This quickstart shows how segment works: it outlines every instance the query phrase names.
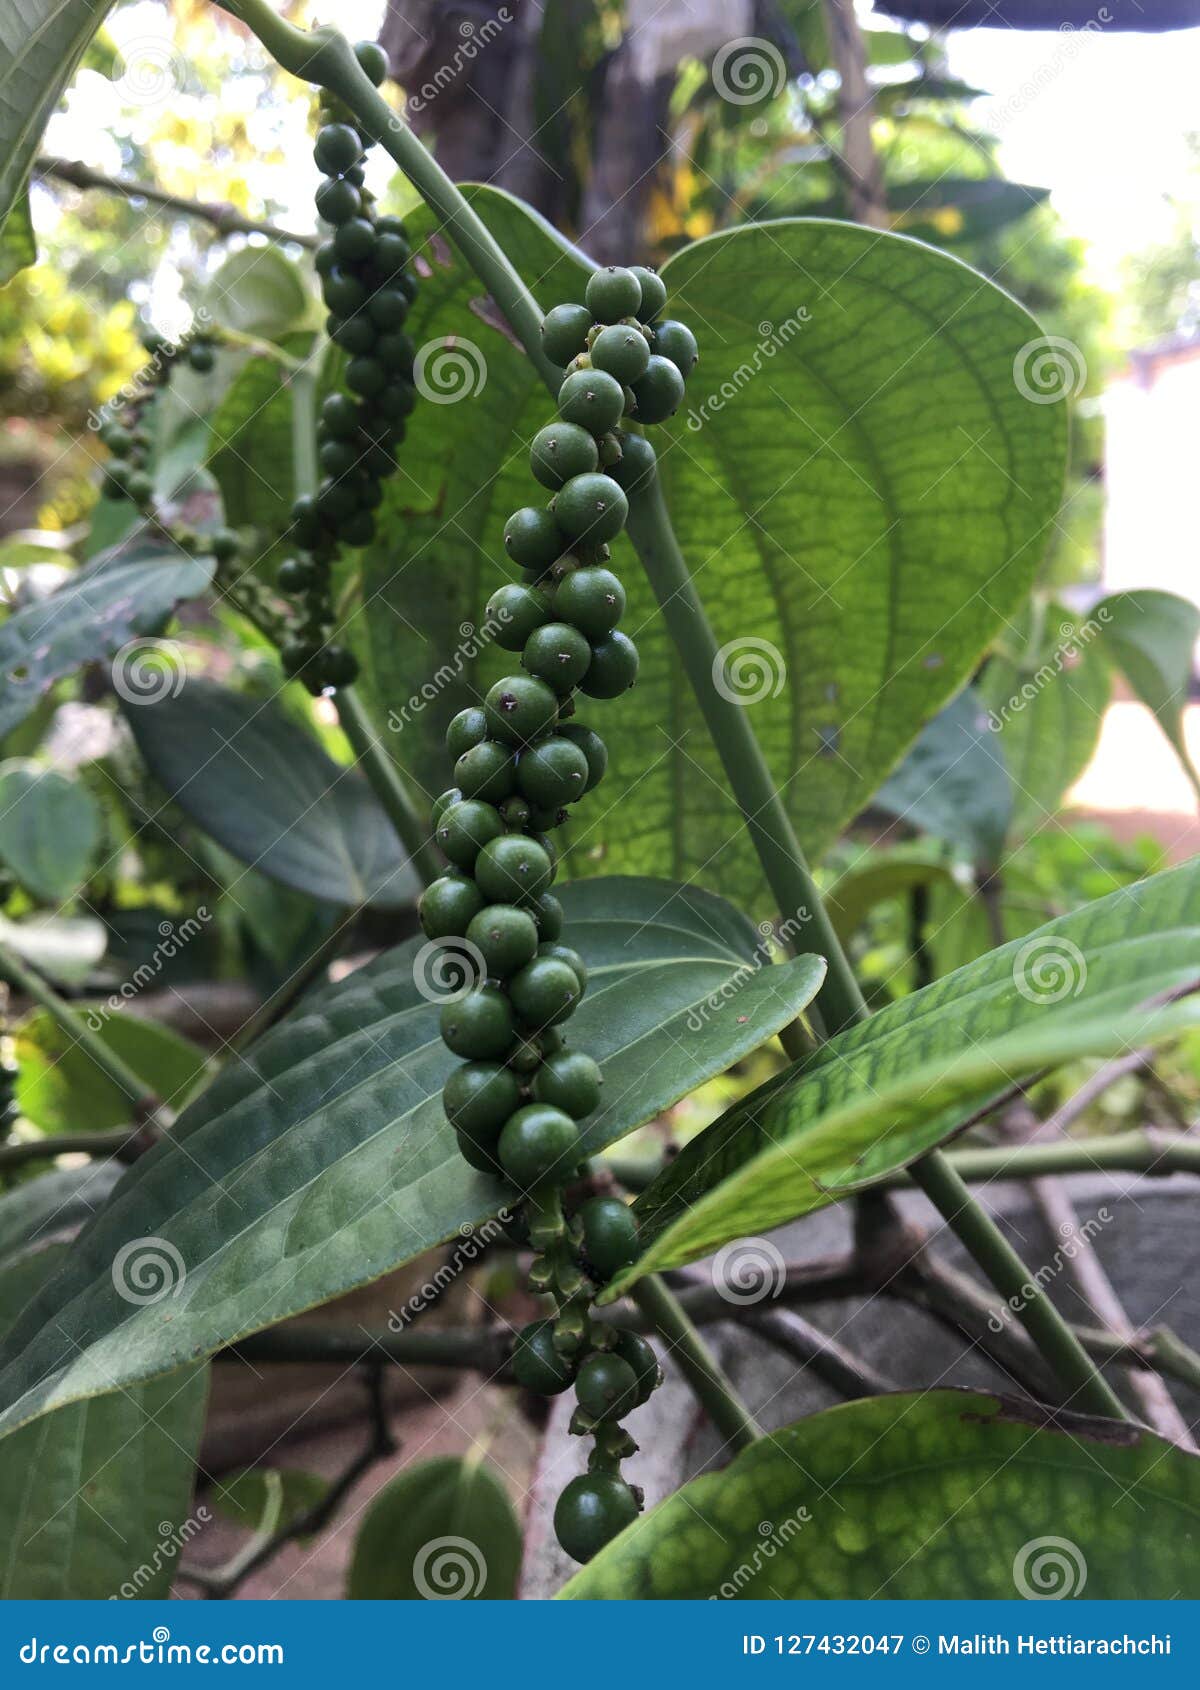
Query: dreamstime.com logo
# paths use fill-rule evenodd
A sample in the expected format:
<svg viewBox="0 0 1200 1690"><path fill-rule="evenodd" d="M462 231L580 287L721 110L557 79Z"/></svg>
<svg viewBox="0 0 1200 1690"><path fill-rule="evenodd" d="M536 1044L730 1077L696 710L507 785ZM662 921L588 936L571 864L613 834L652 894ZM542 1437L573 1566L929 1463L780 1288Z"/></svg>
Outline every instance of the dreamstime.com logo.
<svg viewBox="0 0 1200 1690"><path fill-rule="evenodd" d="M1105 1206L1101 1206L1093 1217L1080 1226L1065 1222L1058 1230L1059 1244L1050 1261L1043 1265L1022 1286L1018 1292L1005 1299L1003 1314L998 1310L990 1315L988 1323L992 1331L1000 1334L1012 1318L1021 1314L1026 1307L1038 1297L1113 1219L1112 1212Z"/></svg>
<svg viewBox="0 0 1200 1690"><path fill-rule="evenodd" d="M741 963L717 991L689 1010L684 1024L693 1033L700 1032L713 1015L734 999L746 983L757 976L761 967L768 965L775 947L786 947L811 919L806 906L802 906L777 926L768 921L761 922L758 927L759 939L751 958Z"/></svg>
<svg viewBox="0 0 1200 1690"><path fill-rule="evenodd" d="M1086 1584L1088 1572L1085 1555L1073 1541L1058 1536L1045 1536L1025 1543L1016 1554L1012 1568L1014 1585L1021 1596L1028 1600L1060 1600L1081 1595Z"/></svg>
<svg viewBox="0 0 1200 1690"><path fill-rule="evenodd" d="M720 98L728 103L741 106L760 104L777 97L783 90L787 81L787 68L782 53L771 41L756 37L738 37L722 45L712 60L711 75L713 88Z"/></svg>
<svg viewBox="0 0 1200 1690"><path fill-rule="evenodd" d="M500 6L494 16L477 25L471 19L465 19L458 24L460 41L450 59L438 68L416 91L408 94L406 104L410 112L420 115L448 87L456 80L466 66L470 65L512 20L513 14L506 6Z"/></svg>
<svg viewBox="0 0 1200 1690"><path fill-rule="evenodd" d="M1083 622L1064 621L1059 628L1060 641L1053 651L1022 683L1019 689L997 710L989 710L986 727L992 732L1000 732L1007 723L1026 708L1056 679L1075 668L1082 660L1083 650L1100 634L1111 619L1111 609L1103 604Z"/></svg>
<svg viewBox="0 0 1200 1690"><path fill-rule="evenodd" d="M128 642L115 653L111 665L112 688L124 702L131 705L150 705L180 696L187 679L186 662L181 648L174 641L134 639Z"/></svg>
<svg viewBox="0 0 1200 1690"><path fill-rule="evenodd" d="M1085 989L1088 973L1086 958L1078 946L1062 935L1048 934L1031 938L1018 951L1013 962L1013 982L1019 994L1029 1002L1040 1005L1056 1004L1069 997L1077 997Z"/></svg>
<svg viewBox="0 0 1200 1690"><path fill-rule="evenodd" d="M445 1536L426 1543L418 1552L413 1563L413 1578L415 1586L426 1600L460 1600L478 1597L484 1592L487 1580L487 1564L483 1553L471 1540L458 1536Z"/></svg>
<svg viewBox="0 0 1200 1690"><path fill-rule="evenodd" d="M169 1241L157 1236L146 1236L128 1242L119 1249L113 1260L111 1271L113 1285L122 1300L140 1306L155 1304L178 1294L186 1280L186 1270L183 1258L176 1246Z"/></svg>
<svg viewBox="0 0 1200 1690"><path fill-rule="evenodd" d="M88 1008L85 1017L86 1025L94 1032L100 1031L111 1016L154 982L167 962L174 958L191 939L201 932L212 917L206 905L199 905L194 916L189 916L178 922L166 918L158 924L159 940L149 958L139 964L133 972L105 1002Z"/></svg>
<svg viewBox="0 0 1200 1690"><path fill-rule="evenodd" d="M781 1253L770 1240L758 1236L728 1243L714 1256L711 1272L714 1288L723 1300L735 1306L749 1306L778 1297L783 1288L786 1276L786 1263Z"/></svg>
<svg viewBox="0 0 1200 1690"><path fill-rule="evenodd" d="M1024 398L1036 404L1052 404L1077 397L1082 391L1087 381L1087 363L1081 350L1073 341L1061 336L1042 336L1026 342L1018 351L1014 359L1013 374L1015 385Z"/></svg>
<svg viewBox="0 0 1200 1690"><path fill-rule="evenodd" d="M450 656L405 704L388 712L388 726L391 731L400 732L438 698L445 689L460 680L466 668L493 642L498 631L511 620L511 612L502 607L494 612L489 612L481 624L465 621L459 625L460 642Z"/></svg>
<svg viewBox="0 0 1200 1690"><path fill-rule="evenodd" d="M752 1552L708 1600L728 1600L736 1598L764 1567L768 1567L776 1555L813 1519L806 1506L802 1506L777 1527L770 1521L761 1521L757 1529L761 1539Z"/></svg>
<svg viewBox="0 0 1200 1690"><path fill-rule="evenodd" d="M468 339L453 335L427 342L418 350L414 362L413 384L424 399L434 404L447 405L476 397L486 388L488 371L485 355L480 347Z"/></svg>
<svg viewBox="0 0 1200 1690"><path fill-rule="evenodd" d="M468 1222L462 1225L453 1251L408 1299L400 1310L389 1312L387 1325L395 1333L402 1332L409 1323L427 1310L458 1278L470 1266L484 1254L488 1247L505 1237L505 1228L513 1222L511 1211L502 1208L498 1214L477 1227Z"/></svg>
<svg viewBox="0 0 1200 1690"><path fill-rule="evenodd" d="M125 1644L110 1643L40 1643L36 1636L19 1648L18 1657L22 1664L51 1665L120 1665L124 1664L171 1665L209 1664L228 1665L283 1665L284 1645L276 1643L172 1643L170 1629L161 1625L154 1628L149 1639Z"/></svg>
<svg viewBox="0 0 1200 1690"><path fill-rule="evenodd" d="M211 1512L204 1506L199 1506L192 1515L177 1527L170 1521L159 1522L159 1541L148 1560L142 1563L108 1600L135 1600L155 1580L165 1567L173 1563L184 1546L191 1541L212 1518Z"/></svg>
<svg viewBox="0 0 1200 1690"><path fill-rule="evenodd" d="M720 696L729 702L744 706L751 706L781 694L786 684L787 668L783 654L772 642L757 636L743 636L726 643L715 655L712 667L713 684Z"/></svg>
<svg viewBox="0 0 1200 1690"><path fill-rule="evenodd" d="M687 418L687 427L696 433L715 414L719 413L745 389L780 351L787 347L795 336L811 320L807 307L801 306L778 324L765 320L758 324L760 338L753 354L729 374L715 391L710 392L698 405L690 407Z"/></svg>

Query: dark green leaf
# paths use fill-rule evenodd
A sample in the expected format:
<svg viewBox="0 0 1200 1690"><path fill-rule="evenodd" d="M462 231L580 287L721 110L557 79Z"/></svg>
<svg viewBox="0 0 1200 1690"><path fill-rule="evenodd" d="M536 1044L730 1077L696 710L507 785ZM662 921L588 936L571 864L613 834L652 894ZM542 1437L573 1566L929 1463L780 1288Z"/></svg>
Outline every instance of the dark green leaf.
<svg viewBox="0 0 1200 1690"><path fill-rule="evenodd" d="M346 1591L348 1599L405 1600L511 1599L515 1596L522 1551L521 1529L504 1484L481 1459L472 1456L435 1459L403 1471L376 1496L365 1516L355 1544Z"/></svg>
<svg viewBox="0 0 1200 1690"><path fill-rule="evenodd" d="M394 830L364 778L356 771L338 766L278 703L230 691L203 679L192 679L173 697L161 697L149 705L126 705L125 713L150 772L182 809L236 859L286 885L333 904L399 907L412 903L418 884Z"/></svg>
<svg viewBox="0 0 1200 1690"><path fill-rule="evenodd" d="M946 1390L853 1402L825 1411L761 1439L723 1470L693 1480L609 1545L559 1593L570 1599L819 1599L991 1598L1190 1599L1200 1596L1200 1460L1145 1430L1070 1417L1048 1424L1029 1406L986 1395Z"/></svg>
<svg viewBox="0 0 1200 1690"><path fill-rule="evenodd" d="M648 1249L618 1286L646 1272L701 1257L728 1239L766 1231L904 1167L942 1141L962 1120L964 1106L982 1103L1017 1081L1078 1056L1105 1056L1152 1043L1200 1019L1200 995L1166 1004L1166 997L1200 985L1200 861L1120 890L999 949L839 1035L739 1103L688 1145L636 1203Z"/></svg>
<svg viewBox="0 0 1200 1690"><path fill-rule="evenodd" d="M164 539L140 537L96 557L44 601L25 606L0 627L0 738L23 720L53 683L89 662L105 662L138 635L153 633L178 602L201 593L211 579L212 559L189 557Z"/></svg>
<svg viewBox="0 0 1200 1690"><path fill-rule="evenodd" d="M900 819L910 827L950 842L980 867L995 865L1002 851L1012 808L1011 782L996 732L992 731L986 709L973 689L967 688L928 723L903 762L872 798L872 806Z"/></svg>
<svg viewBox="0 0 1200 1690"><path fill-rule="evenodd" d="M21 6L9 6L0 11L0 225L4 225L14 207L18 206L46 125L87 46L110 9L112 0L22 0Z"/></svg>
<svg viewBox="0 0 1200 1690"><path fill-rule="evenodd" d="M203 1423L208 1368L195 1365L158 1379L100 1394L110 1381L94 1379L90 1396L0 1440L0 1598L97 1600L166 1597L179 1555L193 1484L195 1456ZM49 1268L60 1252L48 1251L45 1256L0 1273L0 1325L7 1325L30 1294L30 1273Z"/></svg>
<svg viewBox="0 0 1200 1690"><path fill-rule="evenodd" d="M87 878L100 834L100 816L97 804L85 786L69 774L15 758L0 764L0 862L27 891L43 902L59 904L71 898Z"/></svg>
<svg viewBox="0 0 1200 1690"><path fill-rule="evenodd" d="M1111 676L1101 637L1101 624L1095 615L1083 620L1061 604L1035 605L1018 616L988 664L978 690L1012 779L1014 824L1021 833L1034 831L1055 814L1068 790L1085 769L1096 746L1111 690Z"/></svg>
<svg viewBox="0 0 1200 1690"><path fill-rule="evenodd" d="M75 1242L69 1267L36 1302L5 1350L0 1395L11 1425L88 1391L98 1368L125 1380L153 1375L376 1278L434 1245L489 1219L512 1197L505 1185L467 1168L443 1113L439 1091L454 1063L438 1032L436 951L413 940L311 998L221 1075L162 1142L133 1165L107 1211ZM584 1127L585 1154L595 1154L762 1044L812 1000L824 965L812 956L760 968L761 938L752 924L710 894L659 882L613 879L564 888L567 931L590 965L591 985L571 1025L571 1044L594 1055L609 1075L603 1108ZM181 1265L168 1303L132 1307L114 1289L114 1262L128 1241L150 1237Z"/></svg>
<svg viewBox="0 0 1200 1690"><path fill-rule="evenodd" d="M22 1114L47 1133L70 1131L98 1131L130 1124L132 1100L110 1081L100 1076L89 1058L46 1011L37 1010L16 1031L17 1098ZM149 1092L178 1110L204 1075L206 1054L184 1037L157 1023L118 1011L106 1005L80 1006L75 1011L144 1081Z"/></svg>
<svg viewBox="0 0 1200 1690"><path fill-rule="evenodd" d="M1188 600L1167 592L1141 590L1110 594L1093 613L1104 629L1104 641L1109 653L1138 697L1155 715L1176 752L1193 787L1200 797L1200 776L1190 758L1184 734L1183 711L1188 700L1197 639L1200 635L1200 610Z"/></svg>

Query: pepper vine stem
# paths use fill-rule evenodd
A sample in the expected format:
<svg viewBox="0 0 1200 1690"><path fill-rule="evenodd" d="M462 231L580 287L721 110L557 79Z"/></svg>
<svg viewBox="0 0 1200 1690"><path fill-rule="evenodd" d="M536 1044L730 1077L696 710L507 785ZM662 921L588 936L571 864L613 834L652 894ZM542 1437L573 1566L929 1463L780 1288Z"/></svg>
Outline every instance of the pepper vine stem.
<svg viewBox="0 0 1200 1690"><path fill-rule="evenodd" d="M339 720L365 774L409 854L412 865L425 887L431 884L442 872L428 829L391 760L357 691L352 687L338 689L336 700Z"/></svg>
<svg viewBox="0 0 1200 1690"><path fill-rule="evenodd" d="M28 967L10 947L0 944L0 975L12 983L25 995L45 1009L74 1046L80 1050L100 1073L128 1099L134 1118L141 1124L152 1122L162 1126L162 1105L131 1066L103 1041L36 971Z"/></svg>
<svg viewBox="0 0 1200 1690"><path fill-rule="evenodd" d="M648 1275L631 1292L633 1300L666 1345L717 1428L735 1453L747 1447L761 1437L761 1430L705 1344L698 1331L674 1295L658 1275Z"/></svg>
<svg viewBox="0 0 1200 1690"><path fill-rule="evenodd" d="M653 587L781 912L827 961L828 973L815 1007L829 1035L865 1017L867 1010L849 961L836 936L745 711L716 692L713 666L719 647L673 531L657 478L630 500L629 533ZM283 68L336 94L396 163L444 224L444 231L486 287L551 393L556 395L562 372L547 359L540 342L542 312L512 264L460 191L368 79L345 38L326 28L305 32L285 23L265 0L215 0L224 9L247 25ZM1003 1238L997 1226L935 1150L911 1172L999 1292L1017 1308L1028 1332L1060 1377L1094 1412L1126 1419L1125 1413L1050 1301Z"/></svg>

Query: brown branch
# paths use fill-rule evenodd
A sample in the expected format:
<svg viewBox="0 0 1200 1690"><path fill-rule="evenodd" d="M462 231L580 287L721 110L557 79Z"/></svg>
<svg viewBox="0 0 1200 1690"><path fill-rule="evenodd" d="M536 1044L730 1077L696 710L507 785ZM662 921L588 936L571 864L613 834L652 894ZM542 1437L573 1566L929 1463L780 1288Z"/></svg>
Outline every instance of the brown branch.
<svg viewBox="0 0 1200 1690"><path fill-rule="evenodd" d="M79 162L44 155L36 160L33 169L34 176L61 181L82 191L100 190L131 200L141 200L169 212L207 222L222 239L240 233L256 233L278 242L294 244L314 250L318 244L317 235L289 230L269 221L248 218L227 202L204 202L173 194L144 181L107 175Z"/></svg>

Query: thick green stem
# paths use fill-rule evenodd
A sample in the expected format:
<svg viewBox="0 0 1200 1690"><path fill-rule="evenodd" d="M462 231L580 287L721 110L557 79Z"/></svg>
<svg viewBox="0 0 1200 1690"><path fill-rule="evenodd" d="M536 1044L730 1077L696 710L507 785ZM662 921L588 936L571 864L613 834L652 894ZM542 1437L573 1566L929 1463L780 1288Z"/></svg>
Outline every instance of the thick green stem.
<svg viewBox="0 0 1200 1690"><path fill-rule="evenodd" d="M913 1176L994 1286L1005 1297L1010 1309L1058 1376L1072 1390L1072 1407L1116 1420L1129 1417L1080 1342L989 1216L985 1213L943 1155L927 1157L912 1169Z"/></svg>
<svg viewBox="0 0 1200 1690"><path fill-rule="evenodd" d="M361 699L353 687L339 689L336 698L339 720L364 772L409 854L413 867L426 887L439 876L442 870L426 824L417 810L408 791L390 758Z"/></svg>
<svg viewBox="0 0 1200 1690"><path fill-rule="evenodd" d="M129 1100L132 1117L142 1123L160 1112L161 1105L138 1074L33 970L9 947L0 944L0 974L48 1012L73 1045L86 1055L98 1071Z"/></svg>
<svg viewBox="0 0 1200 1690"><path fill-rule="evenodd" d="M717 748L785 923L827 960L828 973L815 1009L830 1035L867 1014L852 968L830 923L744 709L717 692L715 668L719 647L672 530L656 477L631 502L629 532L643 562ZM458 189L365 76L348 43L334 32L318 30L309 35L283 22L265 0L217 0L251 27L283 67L336 93L403 171L443 222L444 230L482 281L552 393L556 392L562 373L545 357L540 340L541 310L510 262ZM994 1235L989 1258L1004 1273L996 1288L1009 1297L1016 1289L1007 1258L1016 1263L1021 1286L1029 1279L993 1224L964 1188L944 1216L963 1240ZM1065 1324L1048 1303L1038 1329L1056 1328L1046 1359L1079 1351ZM914 1175L934 1191L948 1190L954 1179L935 1151ZM1084 1356L1090 1374L1120 1416L1120 1407Z"/></svg>
<svg viewBox="0 0 1200 1690"><path fill-rule="evenodd" d="M17 1141L0 1146L0 1170L8 1171L36 1160L50 1159L69 1153L123 1159L135 1149L144 1147L141 1133L119 1130L54 1134L48 1137Z"/></svg>
<svg viewBox="0 0 1200 1690"><path fill-rule="evenodd" d="M729 1445L736 1451L747 1447L761 1435L760 1429L702 1339L677 1299L658 1276L650 1275L639 1282L632 1292L633 1299L668 1347L672 1356L686 1376L692 1389Z"/></svg>

